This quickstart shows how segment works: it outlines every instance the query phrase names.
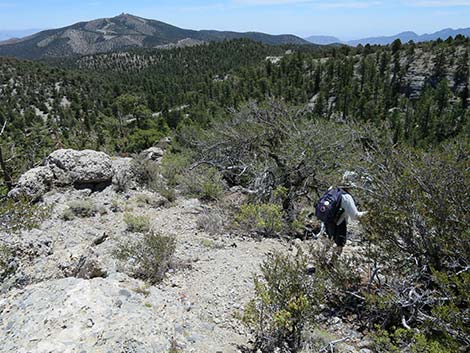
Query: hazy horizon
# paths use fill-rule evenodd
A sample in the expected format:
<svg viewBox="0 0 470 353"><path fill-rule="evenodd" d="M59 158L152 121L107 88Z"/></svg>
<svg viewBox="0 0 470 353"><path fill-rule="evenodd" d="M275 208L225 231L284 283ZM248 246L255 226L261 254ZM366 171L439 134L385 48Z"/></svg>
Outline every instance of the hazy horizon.
<svg viewBox="0 0 470 353"><path fill-rule="evenodd" d="M122 0L93 0L74 3L68 1L52 0L41 1L41 4L28 0L17 3L6 0L0 0L0 20L2 32L24 31L36 28L47 29L64 27L77 22L116 16L123 12L146 18L162 21L182 28L197 29L233 30L242 32L255 31L277 34L289 33L304 37L315 35L335 36L342 40L348 40L376 36L387 36L406 31L413 31L419 34L432 33L445 28L463 28L470 27L468 20L470 13L470 0L394 0L390 1L362 0L208 0L201 1L183 0L177 3L167 0L152 1L144 0L131 4Z"/></svg>

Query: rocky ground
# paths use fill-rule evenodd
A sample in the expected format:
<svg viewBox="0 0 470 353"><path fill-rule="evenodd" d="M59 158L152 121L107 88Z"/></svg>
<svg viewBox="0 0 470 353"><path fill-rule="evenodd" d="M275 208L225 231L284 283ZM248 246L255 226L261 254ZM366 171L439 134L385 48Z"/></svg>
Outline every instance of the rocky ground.
<svg viewBox="0 0 470 353"><path fill-rule="evenodd" d="M92 193L90 189L76 190L72 188L54 189L43 195L41 204L50 207L50 216L38 228L18 234L0 234L0 240L20 250L17 255L16 272L0 285L0 352L24 353L29 352L199 352L242 352L249 346L250 334L236 317L253 295L253 277L267 254L274 251L293 251L293 242L276 239L256 239L233 234L224 230L224 219L218 216L214 205L204 204L197 200L180 197L173 203L161 202L161 196L145 190L118 192L113 185ZM149 216L153 230L176 238L177 266L168 273L162 283L152 285L129 276L126 265L116 259L114 252L123 242L132 241L137 235L127 230L123 216L128 213ZM357 352L365 346L359 333L347 329L338 317L330 321L329 341L348 335L348 341L335 346L337 352ZM66 220L63 216L71 203L78 200L90 202L98 207L99 212L95 216ZM350 242L345 252L354 251L355 242ZM371 352L363 348L362 353Z"/></svg>

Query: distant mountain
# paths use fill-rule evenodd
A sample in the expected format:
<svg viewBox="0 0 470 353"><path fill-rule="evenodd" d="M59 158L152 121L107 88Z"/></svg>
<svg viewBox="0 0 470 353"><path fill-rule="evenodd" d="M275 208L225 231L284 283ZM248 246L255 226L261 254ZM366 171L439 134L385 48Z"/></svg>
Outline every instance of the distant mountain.
<svg viewBox="0 0 470 353"><path fill-rule="evenodd" d="M470 37L470 28L467 28L457 29L448 28L431 34L425 34L421 36L419 36L419 41L428 41L435 40L439 38L443 39L444 40L448 38L450 36L454 37L460 34L466 37Z"/></svg>
<svg viewBox="0 0 470 353"><path fill-rule="evenodd" d="M342 43L342 42L339 38L332 36L316 35L314 35L304 39L311 43L315 44L324 45L340 43Z"/></svg>
<svg viewBox="0 0 470 353"><path fill-rule="evenodd" d="M160 21L146 19L128 14L122 14L116 17L99 19L87 22L82 22L63 28L43 31L22 39L14 41L0 42L0 56L10 56L33 59L48 57L58 57L101 53L138 47L151 48L173 44L197 41L201 42L218 41L229 39L246 38L273 45L290 44L309 44L305 40L293 35L271 35L263 33L253 32L242 33L208 30L199 31L182 29Z"/></svg>
<svg viewBox="0 0 470 353"><path fill-rule="evenodd" d="M26 29L24 30L0 30L0 41L4 41L9 40L15 38L21 38L38 32L41 29Z"/></svg>
<svg viewBox="0 0 470 353"><path fill-rule="evenodd" d="M386 45L391 43L397 39L399 39L404 43L412 40L416 42L422 42L436 40L440 38L444 40L450 36L454 37L460 34L467 37L470 37L470 28L455 29L447 28L434 33L419 35L414 32L410 31L403 32L392 36L385 36L371 37L354 40L345 41L333 36L315 35L305 38L305 40L311 43L324 45L340 43L346 44L352 46L356 46L360 44L364 45L368 44L375 45Z"/></svg>
<svg viewBox="0 0 470 353"><path fill-rule="evenodd" d="M396 35L390 36L384 36L365 38L357 40L348 41L346 44L353 46L369 44L374 45L386 45L392 43L394 40L399 39L404 43L412 40L416 42L420 42L436 40L440 38L444 40L450 36L454 37L460 34L466 36L470 36L470 28L456 29L447 28L440 31L434 33L428 34L419 35L414 32L409 31L400 33Z"/></svg>

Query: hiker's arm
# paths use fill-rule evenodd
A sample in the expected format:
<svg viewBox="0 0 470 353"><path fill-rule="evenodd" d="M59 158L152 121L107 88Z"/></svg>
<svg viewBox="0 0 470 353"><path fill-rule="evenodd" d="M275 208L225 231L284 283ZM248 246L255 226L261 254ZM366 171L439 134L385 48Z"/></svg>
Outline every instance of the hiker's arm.
<svg viewBox="0 0 470 353"><path fill-rule="evenodd" d="M337 224L341 224L346 218L347 217L351 218L352 220L356 220L366 214L368 212L362 212L358 211L358 210L354 201L354 200L351 195L347 194L342 196L342 201L341 206L344 210L344 212L339 219Z"/></svg>

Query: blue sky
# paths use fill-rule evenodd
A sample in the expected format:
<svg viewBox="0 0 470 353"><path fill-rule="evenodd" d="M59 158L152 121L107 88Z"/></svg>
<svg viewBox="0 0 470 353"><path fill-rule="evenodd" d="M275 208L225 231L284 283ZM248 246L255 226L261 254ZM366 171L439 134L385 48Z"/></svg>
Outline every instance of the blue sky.
<svg viewBox="0 0 470 353"><path fill-rule="evenodd" d="M407 30L413 30L420 34L450 27L456 28L470 27L470 0L199 0L135 0L131 1L117 0L0 0L0 30L35 28L51 28L62 27L80 21L104 17L111 17L125 12L148 18L160 20L183 28L246 31L261 31L275 34L286 33L293 33L304 37L313 34L324 34L333 35L345 40L374 35L388 35Z"/></svg>

